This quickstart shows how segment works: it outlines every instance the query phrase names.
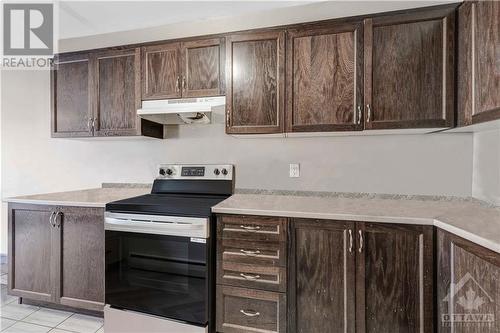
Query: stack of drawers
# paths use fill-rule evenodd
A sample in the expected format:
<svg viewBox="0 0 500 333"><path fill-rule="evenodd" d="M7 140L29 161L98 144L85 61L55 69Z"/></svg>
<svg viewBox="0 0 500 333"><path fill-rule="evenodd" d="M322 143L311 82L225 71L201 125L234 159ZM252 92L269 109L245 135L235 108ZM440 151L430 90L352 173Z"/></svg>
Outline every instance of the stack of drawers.
<svg viewBox="0 0 500 333"><path fill-rule="evenodd" d="M287 245L287 218L234 215L219 215L217 229L217 331L223 333L260 332L286 332Z"/></svg>

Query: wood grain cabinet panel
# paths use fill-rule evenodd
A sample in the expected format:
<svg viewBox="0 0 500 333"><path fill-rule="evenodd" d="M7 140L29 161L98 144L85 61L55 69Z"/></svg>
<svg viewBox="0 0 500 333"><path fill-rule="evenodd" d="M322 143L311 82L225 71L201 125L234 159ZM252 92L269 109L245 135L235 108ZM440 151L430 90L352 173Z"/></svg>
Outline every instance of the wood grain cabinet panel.
<svg viewBox="0 0 500 333"><path fill-rule="evenodd" d="M358 223L356 268L357 266L356 281L356 332L360 333L371 332L433 332L433 297L433 226L388 225L380 224Z"/></svg>
<svg viewBox="0 0 500 333"><path fill-rule="evenodd" d="M410 13L375 17L365 20L365 35L364 39L365 49L365 125L365 129L378 129L450 127L454 125L454 108L455 6L446 8L421 10Z"/></svg>
<svg viewBox="0 0 500 333"><path fill-rule="evenodd" d="M54 281L58 279L54 274L53 266L57 265L54 255L56 248L54 247L56 235L53 228L50 223L51 214L55 211L53 206L44 206L9 204L9 246L8 257L9 269L9 281L8 285L9 293L16 296L29 298L38 301L51 302L55 301L55 294L57 286Z"/></svg>
<svg viewBox="0 0 500 333"><path fill-rule="evenodd" d="M355 224L351 222L320 220L307 220L298 219L292 220L291 233L289 291L289 328L291 332L304 333L331 332L354 332L355 326L355 243Z"/></svg>
<svg viewBox="0 0 500 333"><path fill-rule="evenodd" d="M287 45L287 132L307 131L361 130L364 126L361 122L363 103L363 28L362 22L333 24L327 28L317 28L293 30L288 32Z"/></svg>
<svg viewBox="0 0 500 333"><path fill-rule="evenodd" d="M142 100L153 99L181 98L181 67L179 59L180 51L180 43L170 43L166 44L146 47L142 47Z"/></svg>
<svg viewBox="0 0 500 333"><path fill-rule="evenodd" d="M437 286L438 332L445 333L487 333L500 332L500 255L466 240L443 231L439 230L437 234Z"/></svg>
<svg viewBox="0 0 500 333"><path fill-rule="evenodd" d="M182 97L202 97L217 96L223 94L224 70L224 51L222 39L216 38L217 39L202 40L182 43L181 58L183 74L182 81Z"/></svg>
<svg viewBox="0 0 500 333"><path fill-rule="evenodd" d="M135 49L106 51L95 55L94 78L95 99L94 104L96 119L96 123L95 132L97 136L132 135L138 135L140 132L140 120L137 115L137 110L140 106L140 49Z"/></svg>
<svg viewBox="0 0 500 333"><path fill-rule="evenodd" d="M283 122L284 116L284 31L274 31L272 32L252 33L229 36L226 41L227 76L226 113L227 118L226 125L226 132L230 134L259 134L279 133L285 131Z"/></svg>
<svg viewBox="0 0 500 333"><path fill-rule="evenodd" d="M224 286L218 286L217 293L217 331L227 333L243 333L252 332L275 333L283 333L287 332L286 317L286 294Z"/></svg>
<svg viewBox="0 0 500 333"><path fill-rule="evenodd" d="M278 217L251 216L241 215L221 215L218 220L217 227L218 239L238 239L251 241L282 242L287 241L287 219Z"/></svg>
<svg viewBox="0 0 500 333"><path fill-rule="evenodd" d="M89 76L90 69L89 56L86 52L75 56L64 56L56 57L55 62L55 67L52 73L52 91L53 95L52 116L52 137L87 137L93 135L91 124L93 115L90 105Z"/></svg>
<svg viewBox="0 0 500 333"><path fill-rule="evenodd" d="M74 307L102 311L104 303L104 210L100 208L65 207L59 219L60 226L60 270L61 282L59 295L61 304Z"/></svg>
<svg viewBox="0 0 500 333"><path fill-rule="evenodd" d="M464 126L500 118L500 1L467 1L459 7L458 32L459 43L458 62L458 126Z"/></svg>

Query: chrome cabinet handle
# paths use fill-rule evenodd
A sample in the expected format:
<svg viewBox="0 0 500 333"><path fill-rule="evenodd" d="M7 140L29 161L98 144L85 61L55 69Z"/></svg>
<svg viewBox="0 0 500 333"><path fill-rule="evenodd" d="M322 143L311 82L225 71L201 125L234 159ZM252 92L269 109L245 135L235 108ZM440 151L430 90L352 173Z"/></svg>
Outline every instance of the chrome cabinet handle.
<svg viewBox="0 0 500 333"><path fill-rule="evenodd" d="M56 213L54 217L54 226L57 226L59 228L61 224L60 222L60 218L58 221L58 217L62 217L63 215L64 214L60 211L56 212Z"/></svg>
<svg viewBox="0 0 500 333"><path fill-rule="evenodd" d="M258 312L251 310L245 310L241 309L240 312L241 313L246 316L251 317L255 317L260 315L260 312Z"/></svg>
<svg viewBox="0 0 500 333"><path fill-rule="evenodd" d="M178 92L180 91L180 76L177 76L176 83L175 91Z"/></svg>
<svg viewBox="0 0 500 333"><path fill-rule="evenodd" d="M256 256L262 252L258 250L256 250L254 251L241 249L240 252L247 256Z"/></svg>
<svg viewBox="0 0 500 333"><path fill-rule="evenodd" d="M95 130L95 126L96 118L92 118L92 132L96 131Z"/></svg>
<svg viewBox="0 0 500 333"><path fill-rule="evenodd" d="M255 231L260 230L260 226L256 226L240 225L240 228L246 231Z"/></svg>
<svg viewBox="0 0 500 333"><path fill-rule="evenodd" d="M371 117L371 108L370 104L368 104L366 105L367 109L367 121L369 124Z"/></svg>
<svg viewBox="0 0 500 333"><path fill-rule="evenodd" d="M361 105L358 105L357 109L358 113L357 118L357 123L358 125L361 124L361 120L362 112Z"/></svg>
<svg viewBox="0 0 500 333"><path fill-rule="evenodd" d="M185 90L186 90L186 80L184 76L182 78L182 89Z"/></svg>
<svg viewBox="0 0 500 333"><path fill-rule="evenodd" d="M352 231L353 230L349 229L349 241L350 243L349 248L349 252L352 253L353 245L353 240Z"/></svg>
<svg viewBox="0 0 500 333"><path fill-rule="evenodd" d="M360 242L359 252L361 253L363 249L363 235L361 230L357 231L359 232Z"/></svg>
<svg viewBox="0 0 500 333"><path fill-rule="evenodd" d="M93 128L92 127L92 119L94 118L89 117L88 119L87 128L88 126L88 131L91 132L92 132Z"/></svg>
<svg viewBox="0 0 500 333"><path fill-rule="evenodd" d="M56 226L54 225L54 221L53 219L56 213L57 212L52 211L50 216L49 219L49 223L52 227Z"/></svg>
<svg viewBox="0 0 500 333"><path fill-rule="evenodd" d="M249 275L242 273L240 273L240 276L247 280L249 280L254 281L259 279L260 277L260 275Z"/></svg>

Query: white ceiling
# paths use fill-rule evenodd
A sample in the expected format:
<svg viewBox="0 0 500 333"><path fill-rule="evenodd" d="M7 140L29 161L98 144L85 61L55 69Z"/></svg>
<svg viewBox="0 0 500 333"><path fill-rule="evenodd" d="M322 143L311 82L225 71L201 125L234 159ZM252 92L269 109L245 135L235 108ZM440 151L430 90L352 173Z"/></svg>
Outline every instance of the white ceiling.
<svg viewBox="0 0 500 333"><path fill-rule="evenodd" d="M59 39L64 39L146 28L183 22L192 22L210 19L250 14L276 9L307 4L316 1L59 1Z"/></svg>

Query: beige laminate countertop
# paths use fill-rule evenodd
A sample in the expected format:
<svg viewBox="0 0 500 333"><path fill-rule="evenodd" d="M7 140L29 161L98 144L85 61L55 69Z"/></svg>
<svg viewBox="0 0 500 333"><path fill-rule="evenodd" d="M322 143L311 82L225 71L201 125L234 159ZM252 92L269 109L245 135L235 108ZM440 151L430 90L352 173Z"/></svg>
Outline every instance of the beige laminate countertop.
<svg viewBox="0 0 500 333"><path fill-rule="evenodd" d="M256 215L339 220L370 222L433 225L499 253L500 253L500 208L491 207L475 201L459 200L442 201L436 200L361 198L279 195L258 194L235 194L212 208L213 213Z"/></svg>
<svg viewBox="0 0 500 333"><path fill-rule="evenodd" d="M21 196L4 199L4 202L15 203L41 204L48 205L70 206L87 207L105 207L106 203L114 201L150 193L151 189L146 187L142 188L113 188L98 188L82 190L63 192Z"/></svg>

